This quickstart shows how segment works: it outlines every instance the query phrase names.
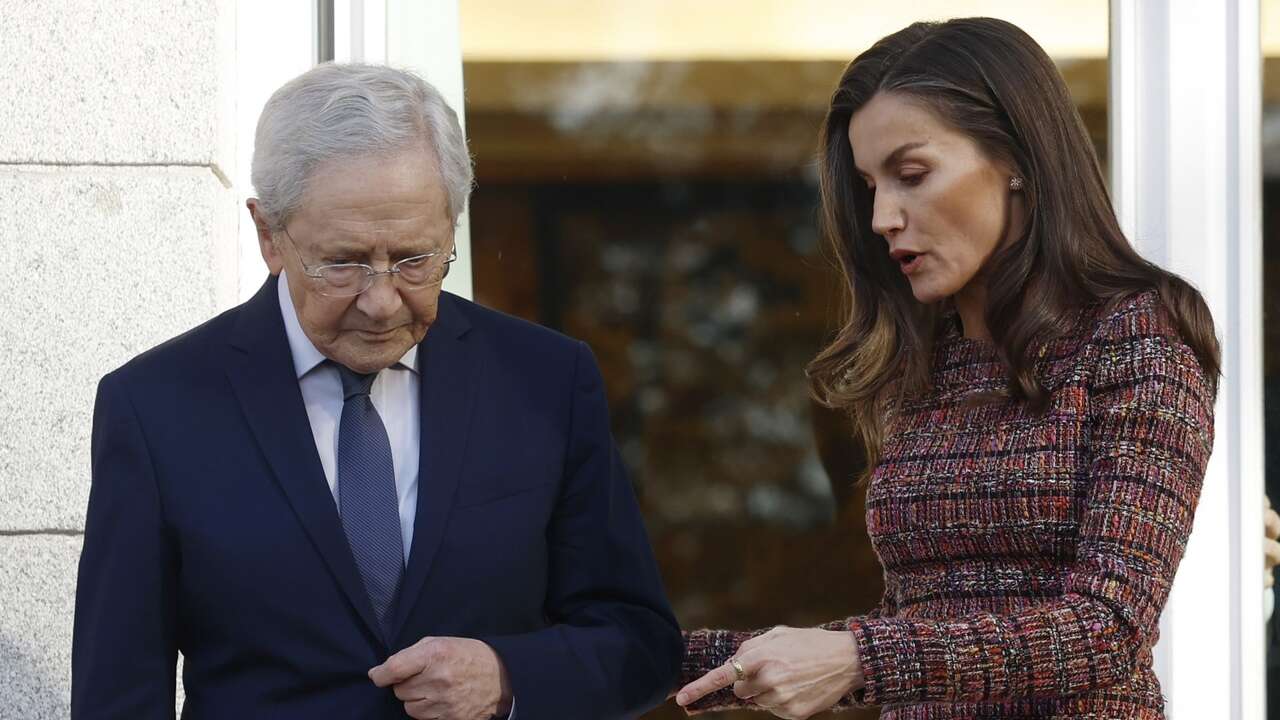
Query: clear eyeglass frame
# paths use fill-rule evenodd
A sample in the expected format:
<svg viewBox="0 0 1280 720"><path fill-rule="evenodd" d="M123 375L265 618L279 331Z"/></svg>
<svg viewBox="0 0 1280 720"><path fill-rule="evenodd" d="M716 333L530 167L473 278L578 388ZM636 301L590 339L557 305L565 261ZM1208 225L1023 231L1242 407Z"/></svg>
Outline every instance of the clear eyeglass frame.
<svg viewBox="0 0 1280 720"><path fill-rule="evenodd" d="M457 258L456 248L451 248L448 252L438 251L420 254L399 260L387 269L380 271L365 263L342 263L308 267L287 229L282 227L281 231L285 234L307 276L316 281L320 295L331 297L350 297L359 295L371 288L378 275L389 275L403 290L416 291L441 285L452 264ZM421 280L413 280L418 272L427 273Z"/></svg>

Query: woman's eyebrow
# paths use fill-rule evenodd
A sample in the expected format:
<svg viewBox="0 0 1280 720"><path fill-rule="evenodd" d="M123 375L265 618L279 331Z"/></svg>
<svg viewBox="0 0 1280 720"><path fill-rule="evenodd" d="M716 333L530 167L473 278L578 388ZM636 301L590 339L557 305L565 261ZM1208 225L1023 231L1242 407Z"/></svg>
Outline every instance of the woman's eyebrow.
<svg viewBox="0 0 1280 720"><path fill-rule="evenodd" d="M901 156L910 151L927 145L928 141L911 141L900 145L886 156L881 163L881 167L885 169L889 169L901 160ZM868 173L857 166L855 161L855 171L864 177L869 177Z"/></svg>

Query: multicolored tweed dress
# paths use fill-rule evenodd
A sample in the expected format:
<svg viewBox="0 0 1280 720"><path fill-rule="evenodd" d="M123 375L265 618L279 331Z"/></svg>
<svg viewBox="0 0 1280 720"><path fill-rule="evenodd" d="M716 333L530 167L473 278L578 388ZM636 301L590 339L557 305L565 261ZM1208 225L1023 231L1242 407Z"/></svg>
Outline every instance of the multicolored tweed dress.
<svg viewBox="0 0 1280 720"><path fill-rule="evenodd" d="M859 646L866 684L839 705L882 704L884 720L987 718L1163 718L1163 697L1151 665L1159 618L1187 540L1211 448L1214 390L1152 291L1106 310L1082 312L1081 331L1048 347L1037 367L1052 397L1048 413L1038 417L1014 400L974 406L972 395L1006 387L1006 372L991 343L962 338L953 326L936 345L930 392L889 419L882 456L868 486L867 523L872 543L884 567L885 595L876 611L826 626L851 629ZM724 663L751 633L704 630L689 633L683 679L685 683ZM695 711L745 705L726 690L703 699Z"/></svg>

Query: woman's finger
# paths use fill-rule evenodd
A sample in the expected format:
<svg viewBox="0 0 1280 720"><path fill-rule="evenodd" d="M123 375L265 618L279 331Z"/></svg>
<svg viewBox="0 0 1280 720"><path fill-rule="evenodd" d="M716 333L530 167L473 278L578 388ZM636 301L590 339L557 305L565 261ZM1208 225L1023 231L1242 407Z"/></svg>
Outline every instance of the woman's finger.
<svg viewBox="0 0 1280 720"><path fill-rule="evenodd" d="M753 673L754 669L743 656L738 656L683 687L677 692L676 699L677 704L683 707L695 702L712 693L731 686L739 680L737 668L733 664L736 660L743 669L744 679L750 677Z"/></svg>
<svg viewBox="0 0 1280 720"><path fill-rule="evenodd" d="M768 690L754 696L751 700L752 704L764 710L770 710L781 704L781 700L778 694L775 690Z"/></svg>
<svg viewBox="0 0 1280 720"><path fill-rule="evenodd" d="M745 680L735 682L733 686L733 691L736 696L741 699L746 700L752 699L772 689L765 684L761 682L758 677L752 677Z"/></svg>
<svg viewBox="0 0 1280 720"><path fill-rule="evenodd" d="M733 667L727 663L712 670L700 678L686 685L677 692L676 699L677 704L683 707L695 702L707 695L730 686L735 682L737 673Z"/></svg>
<svg viewBox="0 0 1280 720"><path fill-rule="evenodd" d="M789 628L780 625L774 627L767 631L745 641L740 646L737 655L741 657L750 653L767 644L774 639L780 633Z"/></svg>

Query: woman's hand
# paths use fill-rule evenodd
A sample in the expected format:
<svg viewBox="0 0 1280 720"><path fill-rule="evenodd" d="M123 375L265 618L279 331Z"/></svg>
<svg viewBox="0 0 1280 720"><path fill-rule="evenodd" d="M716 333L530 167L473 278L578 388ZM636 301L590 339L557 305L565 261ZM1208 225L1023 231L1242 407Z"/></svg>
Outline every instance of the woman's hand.
<svg viewBox="0 0 1280 720"><path fill-rule="evenodd" d="M851 632L780 627L743 643L734 659L680 689L676 697L678 705L686 706L713 692L732 686L736 695L782 718L802 720L830 708L849 692L862 686L863 680L856 642ZM739 680L735 660L741 668L743 679Z"/></svg>

